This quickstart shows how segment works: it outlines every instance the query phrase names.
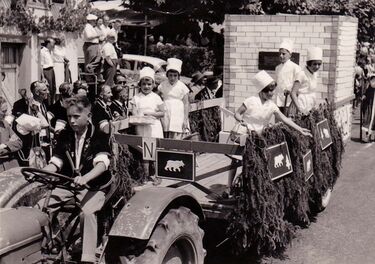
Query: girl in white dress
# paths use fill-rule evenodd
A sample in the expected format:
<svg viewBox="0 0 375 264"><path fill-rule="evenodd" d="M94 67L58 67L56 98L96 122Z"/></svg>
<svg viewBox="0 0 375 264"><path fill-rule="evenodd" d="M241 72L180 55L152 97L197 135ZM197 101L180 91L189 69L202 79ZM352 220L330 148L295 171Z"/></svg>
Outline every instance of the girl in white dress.
<svg viewBox="0 0 375 264"><path fill-rule="evenodd" d="M313 47L308 49L306 66L297 76L296 82L294 83L291 94L292 102L293 102L290 108L290 115L294 115L294 112L299 112L305 115L307 115L311 109L315 107L316 103L317 76L317 72L320 68L322 63L322 49L318 47Z"/></svg>
<svg viewBox="0 0 375 264"><path fill-rule="evenodd" d="M276 90L276 83L268 73L263 70L255 75L253 81L257 90L257 94L246 99L236 111L234 117L240 123L236 132L240 134L246 134L251 131L254 131L260 135L266 125L270 124L272 116L275 115L276 119L281 121L306 136L312 137L312 135L308 129L300 127L290 119L286 117L272 100L274 93ZM231 170L228 180L228 187L230 192L233 180L237 170Z"/></svg>
<svg viewBox="0 0 375 264"><path fill-rule="evenodd" d="M182 139L184 131L189 128L189 122L188 118L189 110L189 90L187 86L182 82L179 79L181 72L182 61L178 59L174 58L169 58L167 66L167 76L168 80L164 81L159 85L158 90L165 103L166 111L165 116L163 120L163 126L165 134L165 137L175 139Z"/></svg>
<svg viewBox="0 0 375 264"><path fill-rule="evenodd" d="M130 103L132 108L133 115L138 116L146 116L151 117L154 119L152 124L138 125L136 127L136 134L145 137L163 138L163 131L160 119L164 116L164 104L159 95L151 91L155 84L155 79L154 77L155 73L153 69L149 67L144 67L140 72L140 80L139 82L140 92L133 97ZM143 161L145 176L149 177L149 161Z"/></svg>
<svg viewBox="0 0 375 264"><path fill-rule="evenodd" d="M163 131L160 119L164 116L164 104L160 96L153 92L152 91L155 83L154 74L155 74L154 70L149 67L144 67L140 72L140 80L139 82L140 92L133 97L130 103L131 103L133 115L138 116L147 116L152 117L156 120L151 124L143 125L137 125L136 128L137 135L148 137L163 138Z"/></svg>

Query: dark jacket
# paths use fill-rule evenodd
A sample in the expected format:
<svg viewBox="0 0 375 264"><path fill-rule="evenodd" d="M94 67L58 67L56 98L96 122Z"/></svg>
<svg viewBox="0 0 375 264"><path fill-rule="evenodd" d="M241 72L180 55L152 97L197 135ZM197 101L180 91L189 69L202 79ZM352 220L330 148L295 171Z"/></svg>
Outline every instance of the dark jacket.
<svg viewBox="0 0 375 264"><path fill-rule="evenodd" d="M127 111L126 106L124 106L120 105L117 101L113 100L111 105L109 106L111 113L113 117L117 117L117 115L124 117L126 117Z"/></svg>
<svg viewBox="0 0 375 264"><path fill-rule="evenodd" d="M55 127L58 120L61 122L63 122L66 124L68 123L67 112L67 111L62 105L62 104L61 100L58 101L53 104L53 105L48 108L48 111L52 114L53 118L51 119L51 123L52 127Z"/></svg>
<svg viewBox="0 0 375 264"><path fill-rule="evenodd" d="M96 129L100 130L100 126L103 122L107 122L113 120L113 118L109 107L103 100L99 99L97 99L93 107L92 112L92 121L95 128Z"/></svg>
<svg viewBox="0 0 375 264"><path fill-rule="evenodd" d="M94 166L93 161L98 154L101 153L110 156L111 150L109 140L109 136L95 129L92 124L89 124L82 151L79 171L82 176L92 170ZM53 156L58 158L63 161L63 165L59 173L71 177L78 176L74 173L74 169L71 165L67 155L68 152L74 163L75 161L75 133L69 126L61 131L57 139L57 143L53 153ZM109 170L88 183L90 187L96 188L105 184L111 179L111 176Z"/></svg>

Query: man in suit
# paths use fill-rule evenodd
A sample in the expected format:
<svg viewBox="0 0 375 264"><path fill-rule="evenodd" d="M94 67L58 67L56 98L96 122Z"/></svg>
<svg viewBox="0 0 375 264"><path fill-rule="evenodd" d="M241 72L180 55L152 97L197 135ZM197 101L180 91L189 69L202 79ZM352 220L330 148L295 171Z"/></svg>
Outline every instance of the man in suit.
<svg viewBox="0 0 375 264"><path fill-rule="evenodd" d="M98 129L105 132L105 133L109 133L108 126L109 128L109 122L113 120L113 117L110 109L109 106L111 102L112 94L111 87L107 85L103 85L100 90L100 94L95 103L93 107L93 111L92 121L94 126Z"/></svg>
<svg viewBox="0 0 375 264"><path fill-rule="evenodd" d="M95 263L96 259L95 254L98 239L97 234L97 220L96 213L103 207L105 199L105 192L99 188L111 182L111 175L109 170L110 160L110 151L109 136L94 128L90 121L92 116L91 111L91 105L87 97L80 97L71 101L67 109L68 123L70 124L60 132L54 152L49 164L43 170L60 173L74 178L74 183L81 186L89 186L92 190L84 189L76 193L76 198L79 200L82 211L81 215L83 223L82 252L81 263ZM56 188L52 193L49 207L65 202L73 198L74 194L68 190ZM43 207L44 198L38 204Z"/></svg>
<svg viewBox="0 0 375 264"><path fill-rule="evenodd" d="M19 162L23 165L28 165L28 159L30 150L33 146L33 140L34 142L34 146L41 146L46 155L46 160L49 160L51 152L51 137L50 116L48 115L47 108L44 102L48 99L49 94L49 90L46 84L40 81L35 81L30 86L30 90L33 96L31 99L27 98L26 94L19 100L15 102L12 113L15 118L15 121L13 127L16 133L21 139L23 143L23 147L21 151L21 156ZM31 119L29 124L28 121L25 117L22 123L16 119L23 114L30 115L39 119L40 126L40 130L31 131L26 127L36 127L36 126Z"/></svg>
<svg viewBox="0 0 375 264"><path fill-rule="evenodd" d="M213 76L211 76L207 78L206 83L206 87L199 92L195 97L195 100L199 101L203 100L207 100L211 99L220 98L223 96L223 89L221 80Z"/></svg>
<svg viewBox="0 0 375 264"><path fill-rule="evenodd" d="M126 103L128 98L128 93L127 88L121 85L115 85L112 89L113 99L112 97L112 102L110 106L110 110L112 115L114 119L123 118L127 116L127 107Z"/></svg>

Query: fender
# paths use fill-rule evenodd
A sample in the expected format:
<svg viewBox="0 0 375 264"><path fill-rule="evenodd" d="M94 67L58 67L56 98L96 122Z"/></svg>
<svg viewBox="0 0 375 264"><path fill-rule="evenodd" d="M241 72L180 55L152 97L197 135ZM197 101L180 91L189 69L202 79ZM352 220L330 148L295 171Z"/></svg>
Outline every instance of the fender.
<svg viewBox="0 0 375 264"><path fill-rule="evenodd" d="M201 206L193 196L184 190L165 187L151 187L137 192L127 203L119 214L114 223L108 236L115 236L133 238L145 240L149 239L157 222L163 215L166 209L173 208L177 208L180 206L184 206L190 209L202 220L204 216Z"/></svg>
<svg viewBox="0 0 375 264"><path fill-rule="evenodd" d="M11 207L20 199L29 192L36 188L37 188L43 185L36 182L31 184L26 181L24 177L20 171L22 168L20 167L16 167L0 173L0 208L7 207Z"/></svg>

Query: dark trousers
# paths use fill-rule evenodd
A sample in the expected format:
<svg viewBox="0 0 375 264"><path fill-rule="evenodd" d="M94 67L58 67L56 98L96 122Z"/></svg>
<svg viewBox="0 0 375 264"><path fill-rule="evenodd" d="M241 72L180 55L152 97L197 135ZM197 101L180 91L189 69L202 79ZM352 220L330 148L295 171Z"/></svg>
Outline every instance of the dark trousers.
<svg viewBox="0 0 375 264"><path fill-rule="evenodd" d="M103 84L108 85L111 87L114 85L114 78L116 74L117 62L117 60L112 60L114 66L110 66L104 59L103 71L104 69L103 75L105 82L105 83Z"/></svg>
<svg viewBox="0 0 375 264"><path fill-rule="evenodd" d="M56 92L56 91L55 73L53 67L48 67L50 68L43 69L43 75L46 80L47 80L49 87L49 94L48 105L52 105L54 101Z"/></svg>
<svg viewBox="0 0 375 264"><path fill-rule="evenodd" d="M93 59L100 55L99 53L100 53L99 49L99 45L100 44L96 43L85 42L83 46L84 57L85 61L85 66L93 61Z"/></svg>

